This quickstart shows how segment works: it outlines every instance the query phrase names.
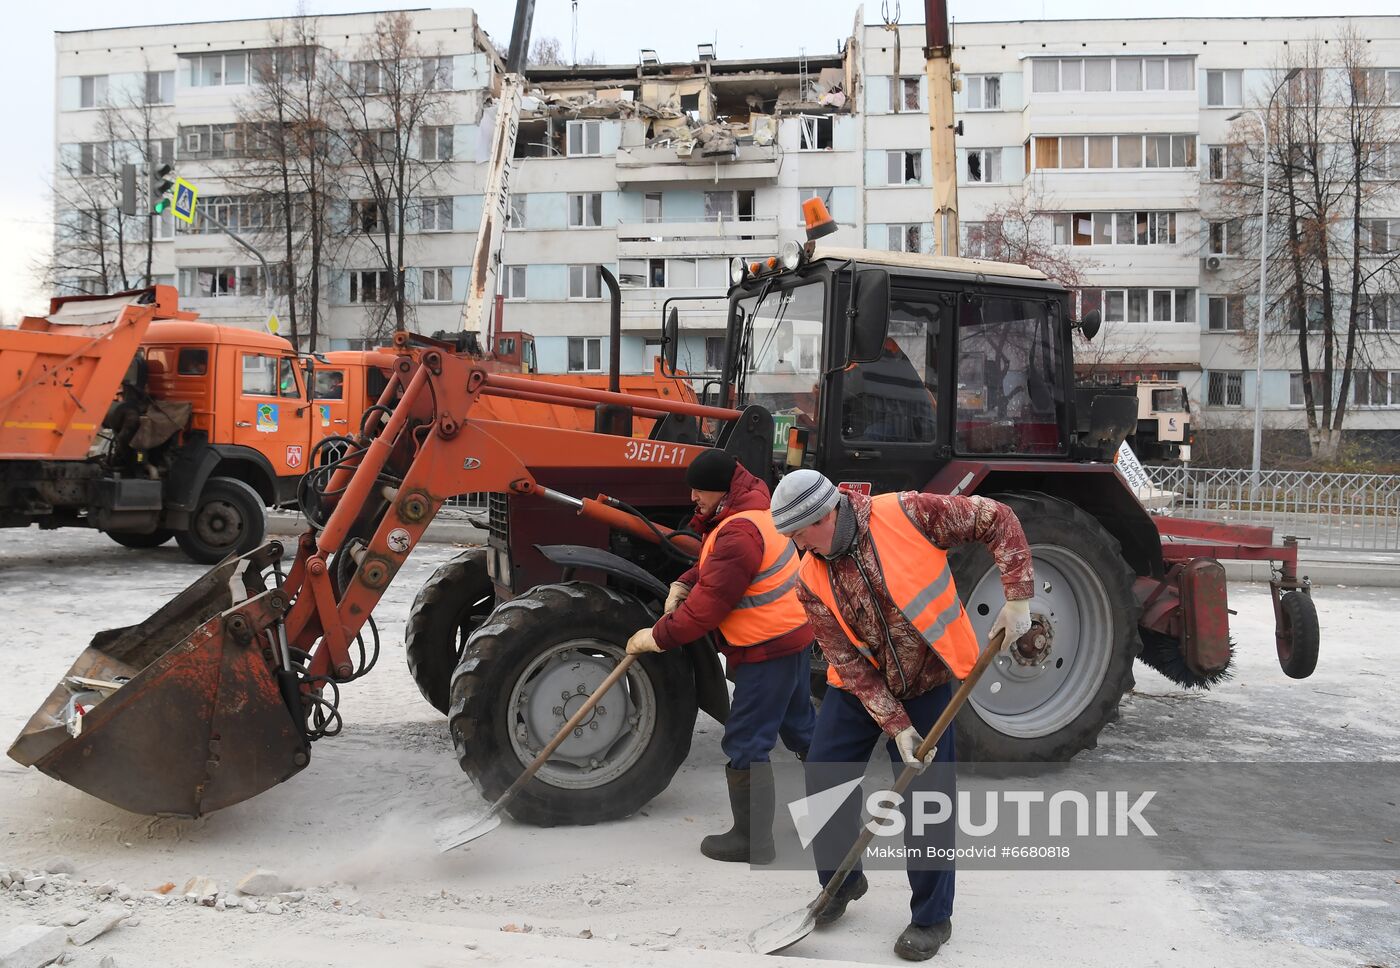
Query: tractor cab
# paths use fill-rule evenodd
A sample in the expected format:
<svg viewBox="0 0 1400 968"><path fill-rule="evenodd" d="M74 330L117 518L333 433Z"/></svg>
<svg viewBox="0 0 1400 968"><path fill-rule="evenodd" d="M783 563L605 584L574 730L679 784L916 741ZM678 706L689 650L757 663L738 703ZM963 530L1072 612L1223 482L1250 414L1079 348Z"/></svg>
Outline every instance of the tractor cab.
<svg viewBox="0 0 1400 968"><path fill-rule="evenodd" d="M776 257L760 261L734 260L728 300L726 358L718 390L709 402L737 408L758 404L774 414L774 456L778 465L815 467L836 480L873 492L923 488L941 466L954 458L1065 459L1071 452L1071 353L1066 290L1034 269L1009 264L917 254L793 244Z"/></svg>

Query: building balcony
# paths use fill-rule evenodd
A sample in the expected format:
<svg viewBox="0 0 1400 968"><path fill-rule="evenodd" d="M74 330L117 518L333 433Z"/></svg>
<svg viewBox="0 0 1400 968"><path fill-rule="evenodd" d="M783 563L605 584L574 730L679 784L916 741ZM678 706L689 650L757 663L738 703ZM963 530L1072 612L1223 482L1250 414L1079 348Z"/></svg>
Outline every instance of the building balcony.
<svg viewBox="0 0 1400 968"><path fill-rule="evenodd" d="M617 232L617 258L655 258L671 256L750 256L760 253L777 254L778 220L774 218L667 221L620 223Z"/></svg>
<svg viewBox="0 0 1400 968"><path fill-rule="evenodd" d="M727 304L727 290L710 288L638 288L622 290L621 322L624 332L660 332L663 320L663 308L668 298L687 297L672 304L678 311L681 331L723 330L726 324Z"/></svg>
<svg viewBox="0 0 1400 968"><path fill-rule="evenodd" d="M688 153L683 154L684 148L673 144L619 148L616 155L616 177L620 186L665 185L694 181L709 184L731 184L735 182L771 182L777 179L780 167L778 145L740 144L734 152L717 155L703 155L697 145Z"/></svg>

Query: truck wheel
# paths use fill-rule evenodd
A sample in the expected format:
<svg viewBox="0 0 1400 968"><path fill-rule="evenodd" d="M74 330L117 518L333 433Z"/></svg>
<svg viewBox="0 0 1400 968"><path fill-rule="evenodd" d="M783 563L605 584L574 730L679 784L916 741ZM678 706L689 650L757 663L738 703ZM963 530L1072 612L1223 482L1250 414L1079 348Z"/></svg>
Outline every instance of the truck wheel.
<svg viewBox="0 0 1400 968"><path fill-rule="evenodd" d="M1315 604L1309 595L1299 591L1291 591L1281 596L1280 605L1282 620L1276 637L1277 653L1281 667L1285 674L1294 679L1307 679L1314 671L1318 660L1320 633Z"/></svg>
<svg viewBox="0 0 1400 968"><path fill-rule="evenodd" d="M212 477L205 484L192 515L189 529L175 533L178 546L195 562L214 565L231 554L243 554L259 546L264 539L266 527L265 509L257 492L246 483L232 478Z"/></svg>
<svg viewBox="0 0 1400 968"><path fill-rule="evenodd" d="M149 549L158 547L165 544L176 533L169 529L158 529L149 533L142 533L111 531L103 532L111 539L122 546L133 549Z"/></svg>
<svg viewBox="0 0 1400 968"><path fill-rule="evenodd" d="M1069 503L1039 492L993 495L1014 509L1033 552L1035 575L1032 617L1049 621L1052 639L1048 650L1024 662L1004 654L986 672L957 720L959 759L989 761L1062 761L1096 745L1101 728L1116 718L1119 698L1133 686L1133 662L1141 648L1137 627L1140 610L1133 593L1134 574L1122 557L1119 544L1091 515ZM955 581L979 642L984 642L1004 599L999 571L984 546L964 546L950 555Z"/></svg>
<svg viewBox="0 0 1400 968"><path fill-rule="evenodd" d="M440 566L420 590L413 603L407 623L405 649L409 671L424 698L445 715L451 706L451 681L468 638L490 614L496 603L494 586L487 572L485 549L472 549Z"/></svg>
<svg viewBox="0 0 1400 968"><path fill-rule="evenodd" d="M569 582L537 587L497 607L470 639L453 678L449 726L460 763L489 802L498 798L623 657L629 635L656 620L636 599L591 583ZM644 655L599 703L587 723L565 741L506 810L517 821L542 826L597 823L629 817L663 791L688 754L698 709L692 667L686 655L678 652Z"/></svg>

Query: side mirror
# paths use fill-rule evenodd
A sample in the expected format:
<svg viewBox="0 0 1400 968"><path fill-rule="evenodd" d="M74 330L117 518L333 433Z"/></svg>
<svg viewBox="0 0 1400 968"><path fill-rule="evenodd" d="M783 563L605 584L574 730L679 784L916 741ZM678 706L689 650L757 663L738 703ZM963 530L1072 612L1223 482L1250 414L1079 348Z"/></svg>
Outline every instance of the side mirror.
<svg viewBox="0 0 1400 968"><path fill-rule="evenodd" d="M1079 330L1086 340L1092 340L1100 331L1102 323L1102 315L1099 309L1093 309L1084 315L1073 327Z"/></svg>
<svg viewBox="0 0 1400 968"><path fill-rule="evenodd" d="M850 320L847 338L847 363L871 363L881 358L887 335L890 297L890 285L888 273L881 269L863 269L854 274L851 302L855 317Z"/></svg>
<svg viewBox="0 0 1400 968"><path fill-rule="evenodd" d="M679 344L679 321L677 308L672 305L665 318L662 333L662 355L667 372L672 374L676 372Z"/></svg>

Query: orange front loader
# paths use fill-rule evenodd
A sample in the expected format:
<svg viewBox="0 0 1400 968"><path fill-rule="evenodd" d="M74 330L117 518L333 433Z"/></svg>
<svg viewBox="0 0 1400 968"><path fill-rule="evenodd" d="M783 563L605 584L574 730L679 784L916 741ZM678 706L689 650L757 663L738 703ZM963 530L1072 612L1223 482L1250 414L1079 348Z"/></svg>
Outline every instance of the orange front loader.
<svg viewBox="0 0 1400 968"><path fill-rule="evenodd" d="M697 549L693 538L654 525L597 493L601 489L680 507L687 503L682 471L700 447L679 441L698 418L720 421L730 450L764 462L771 454L772 420L761 410L738 411L491 374L477 362L420 338L398 333L392 377L351 450L314 480L313 530L301 536L292 566L282 575L277 542L223 562L141 625L99 633L13 743L10 756L105 800L138 813L196 816L245 800L307 766L311 740L337 732L339 688L368 671L365 633L378 643L369 615L445 500L463 492L495 492L566 507L620 540L670 543L684 553ZM475 409L482 396L591 409L655 419L653 440L479 419ZM471 726L453 719L453 734L460 742ZM614 567L602 558L589 558L583 569ZM73 701L78 687L90 687L87 705Z"/></svg>

